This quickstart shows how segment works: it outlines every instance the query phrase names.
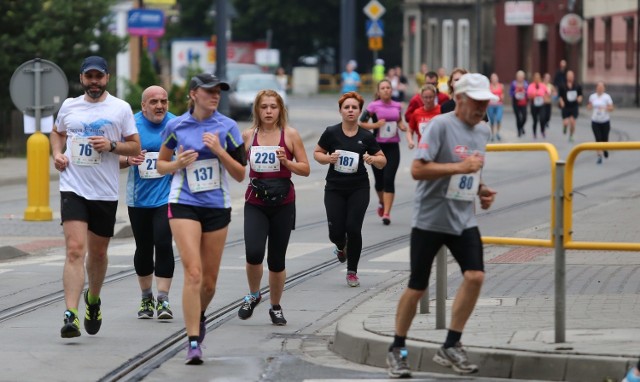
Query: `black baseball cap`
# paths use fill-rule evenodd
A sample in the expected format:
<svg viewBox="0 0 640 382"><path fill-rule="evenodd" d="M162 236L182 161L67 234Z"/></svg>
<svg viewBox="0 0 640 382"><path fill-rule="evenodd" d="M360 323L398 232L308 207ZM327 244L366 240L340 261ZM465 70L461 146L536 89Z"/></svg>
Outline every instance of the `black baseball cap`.
<svg viewBox="0 0 640 382"><path fill-rule="evenodd" d="M220 80L214 75L210 73L201 73L191 78L189 89L194 90L200 87L206 89L212 88L216 86L220 86L220 89L226 91L230 89L229 84Z"/></svg>
<svg viewBox="0 0 640 382"><path fill-rule="evenodd" d="M91 70L97 70L103 73L108 73L108 68L107 61L103 58L99 56L90 56L85 58L82 64L81 68L80 73L83 74Z"/></svg>

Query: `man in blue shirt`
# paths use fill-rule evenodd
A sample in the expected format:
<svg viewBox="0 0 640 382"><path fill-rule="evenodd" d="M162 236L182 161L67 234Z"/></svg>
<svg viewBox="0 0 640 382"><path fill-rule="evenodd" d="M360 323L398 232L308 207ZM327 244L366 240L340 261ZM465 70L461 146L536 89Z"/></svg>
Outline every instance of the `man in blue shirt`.
<svg viewBox="0 0 640 382"><path fill-rule="evenodd" d="M134 265L138 278L142 297L138 315L138 319L152 319L156 310L157 319L172 319L173 315L170 308L168 295L173 275L175 264L172 243L172 237L168 219L168 198L171 180L171 175L160 175L156 169L157 158L162 142L161 134L169 120L176 117L168 111L168 94L161 86L150 86L142 93L141 111L133 115L140 135L142 152L137 157L121 157L120 162L121 168L129 167L126 196L130 221L136 244L134 259ZM152 290L154 273L156 277L157 295L157 305Z"/></svg>

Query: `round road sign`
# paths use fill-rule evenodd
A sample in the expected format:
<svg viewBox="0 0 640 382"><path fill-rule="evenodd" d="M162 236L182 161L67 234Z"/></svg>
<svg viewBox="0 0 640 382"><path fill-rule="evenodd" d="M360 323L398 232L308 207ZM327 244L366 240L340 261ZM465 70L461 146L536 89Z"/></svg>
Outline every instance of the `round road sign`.
<svg viewBox="0 0 640 382"><path fill-rule="evenodd" d="M16 108L26 115L35 117L36 86L35 77L37 64L39 63L40 69L40 97L41 117L51 116L58 111L63 101L67 98L68 92L68 84L66 76L62 70L55 64L46 60L36 58L20 65L13 74L10 81L10 92L11 98Z"/></svg>

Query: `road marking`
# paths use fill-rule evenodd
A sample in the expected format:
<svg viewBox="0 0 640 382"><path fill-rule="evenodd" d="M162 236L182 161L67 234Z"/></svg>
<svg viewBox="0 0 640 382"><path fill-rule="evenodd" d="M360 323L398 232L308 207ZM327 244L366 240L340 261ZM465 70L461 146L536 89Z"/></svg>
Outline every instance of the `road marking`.
<svg viewBox="0 0 640 382"><path fill-rule="evenodd" d="M409 246L402 248L392 252L385 255L379 256L368 261L372 262L403 262L408 263L410 258L409 253Z"/></svg>

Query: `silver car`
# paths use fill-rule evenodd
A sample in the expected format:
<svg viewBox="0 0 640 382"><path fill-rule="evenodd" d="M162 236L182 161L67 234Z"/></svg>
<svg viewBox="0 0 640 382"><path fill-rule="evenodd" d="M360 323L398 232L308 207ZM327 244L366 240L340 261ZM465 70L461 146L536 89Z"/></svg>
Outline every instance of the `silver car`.
<svg viewBox="0 0 640 382"><path fill-rule="evenodd" d="M262 90L270 89L276 91L283 99L286 106L286 93L280 90L278 82L274 74L260 73L258 74L240 74L237 78L231 85L231 89L229 93L229 98L230 114L232 118L237 118L243 116L250 116L252 112L253 103L258 92Z"/></svg>

